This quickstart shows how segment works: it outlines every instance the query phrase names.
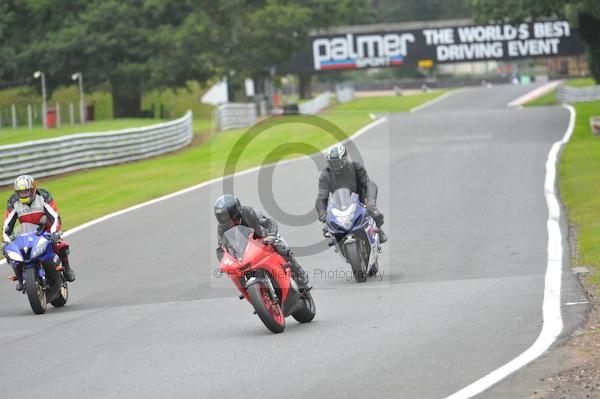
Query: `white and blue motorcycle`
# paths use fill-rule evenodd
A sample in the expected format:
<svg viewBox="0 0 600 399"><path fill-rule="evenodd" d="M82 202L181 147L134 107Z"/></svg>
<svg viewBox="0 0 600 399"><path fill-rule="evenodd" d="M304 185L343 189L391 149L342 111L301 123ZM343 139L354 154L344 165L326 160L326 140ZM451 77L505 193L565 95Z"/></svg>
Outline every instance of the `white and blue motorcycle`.
<svg viewBox="0 0 600 399"><path fill-rule="evenodd" d="M326 227L323 234L332 240L330 245L335 246L337 251L346 262L351 264L353 274L357 282L365 282L368 276L375 276L378 271L378 255L380 251L380 243L378 231L375 222L366 209L360 202L359 195L346 188L341 188L330 194L328 205L328 213L326 219Z"/></svg>

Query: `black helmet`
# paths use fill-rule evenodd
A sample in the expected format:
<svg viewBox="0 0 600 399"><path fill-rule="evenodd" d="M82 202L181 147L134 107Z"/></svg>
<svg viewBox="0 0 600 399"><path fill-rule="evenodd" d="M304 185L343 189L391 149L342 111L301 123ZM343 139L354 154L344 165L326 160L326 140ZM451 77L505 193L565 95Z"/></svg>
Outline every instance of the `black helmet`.
<svg viewBox="0 0 600 399"><path fill-rule="evenodd" d="M327 149L326 156L328 163L329 169L334 172L338 172L342 170L345 166L348 160L348 156L345 147L340 143L339 143Z"/></svg>
<svg viewBox="0 0 600 399"><path fill-rule="evenodd" d="M241 220L241 204L239 200L235 195L231 194L224 194L217 199L214 206L214 213L217 220L219 224L231 226L239 224Z"/></svg>

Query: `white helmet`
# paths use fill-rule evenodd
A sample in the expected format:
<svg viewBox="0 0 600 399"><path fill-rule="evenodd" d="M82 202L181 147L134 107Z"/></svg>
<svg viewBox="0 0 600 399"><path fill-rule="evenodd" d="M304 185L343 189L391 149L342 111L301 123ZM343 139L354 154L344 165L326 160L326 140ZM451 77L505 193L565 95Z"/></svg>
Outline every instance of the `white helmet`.
<svg viewBox="0 0 600 399"><path fill-rule="evenodd" d="M21 175L15 179L14 184L15 193L16 193L21 203L27 204L28 205L32 203L35 197L36 193L36 182L31 176L27 175Z"/></svg>
<svg viewBox="0 0 600 399"><path fill-rule="evenodd" d="M345 166L348 160L348 156L345 147L340 143L338 143L329 148L326 153L326 157L328 162L329 169L334 172L338 172L342 170Z"/></svg>

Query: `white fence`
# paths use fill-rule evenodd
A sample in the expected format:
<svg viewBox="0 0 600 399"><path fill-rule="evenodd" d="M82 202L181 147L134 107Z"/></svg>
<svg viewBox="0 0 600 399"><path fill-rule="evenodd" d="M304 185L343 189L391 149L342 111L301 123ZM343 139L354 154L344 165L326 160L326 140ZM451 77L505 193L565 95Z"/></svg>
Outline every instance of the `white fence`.
<svg viewBox="0 0 600 399"><path fill-rule="evenodd" d="M345 86L347 87L342 87L336 88L336 93L337 101L340 103L345 103L353 100L354 98L354 92L355 92L354 88L350 86Z"/></svg>
<svg viewBox="0 0 600 399"><path fill-rule="evenodd" d="M257 121L257 111L255 103L228 103L217 106L215 113L215 118L217 126L217 130L220 131L238 128L242 128L254 125Z"/></svg>
<svg viewBox="0 0 600 399"><path fill-rule="evenodd" d="M556 97L557 101L564 103L569 103L586 102L600 100L600 85L595 86L576 88L568 86L562 86L557 89L556 93Z"/></svg>
<svg viewBox="0 0 600 399"><path fill-rule="evenodd" d="M253 103L227 103L218 106L215 111L215 116L217 131L221 131L238 128L243 128L253 126L258 120L257 105ZM333 93L329 91L325 91L313 99L298 105L299 114L317 114L323 110L330 106ZM350 101L354 95L354 90L351 88L346 88L341 95L344 96L344 101ZM280 114L284 111L279 108L270 111L274 114Z"/></svg>
<svg viewBox="0 0 600 399"><path fill-rule="evenodd" d="M28 174L38 177L50 176L85 169L144 159L180 149L188 145L193 140L192 112L188 111L184 117L176 120L145 127L98 133L76 134L58 138L27 142L13 145L0 146L0 185L10 184L14 178L22 174Z"/></svg>
<svg viewBox="0 0 600 399"><path fill-rule="evenodd" d="M326 108L330 106L332 94L330 91L325 91L327 92L322 93L313 99L304 103L299 104L299 110L300 114L317 114Z"/></svg>

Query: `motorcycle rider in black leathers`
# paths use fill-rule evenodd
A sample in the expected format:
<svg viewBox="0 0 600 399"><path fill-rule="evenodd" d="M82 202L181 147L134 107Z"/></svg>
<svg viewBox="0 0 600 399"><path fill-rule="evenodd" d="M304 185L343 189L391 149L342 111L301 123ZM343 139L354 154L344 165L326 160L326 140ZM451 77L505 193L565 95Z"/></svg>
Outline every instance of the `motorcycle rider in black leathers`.
<svg viewBox="0 0 600 399"><path fill-rule="evenodd" d="M278 226L275 220L267 217L260 211L248 206L242 206L238 198L232 194L224 194L217 199L214 206L214 210L215 216L218 222L218 247L215 254L220 262L224 254L223 243L223 234L229 229L236 225L241 225L253 228L255 236L263 239L263 243L273 246L273 249L285 259L291 267L292 275L301 292L308 288L308 275L301 267L296 260L292 252L283 240L279 239L278 232Z"/></svg>
<svg viewBox="0 0 600 399"><path fill-rule="evenodd" d="M378 188L376 184L370 180L364 167L360 163L350 160L345 148L340 142L327 150L326 155L328 165L322 172L319 178L319 182L318 195L316 201L316 208L320 222L326 221L329 194L341 188L346 188L353 192L358 194L361 202L365 205L369 213L373 218L377 227L381 243L387 242L387 237L381 227L384 221L383 215L378 209L376 204Z"/></svg>

